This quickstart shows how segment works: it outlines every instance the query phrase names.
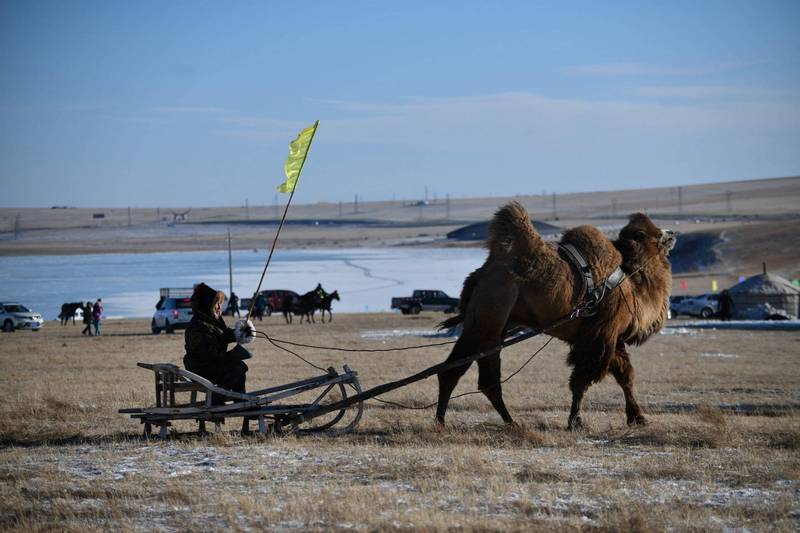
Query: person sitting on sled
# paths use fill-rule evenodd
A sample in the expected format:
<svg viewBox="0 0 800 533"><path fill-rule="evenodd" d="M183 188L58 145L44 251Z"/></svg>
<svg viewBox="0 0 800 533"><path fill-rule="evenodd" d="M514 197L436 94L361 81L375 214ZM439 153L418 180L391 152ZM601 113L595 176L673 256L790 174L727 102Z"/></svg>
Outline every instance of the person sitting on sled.
<svg viewBox="0 0 800 533"><path fill-rule="evenodd" d="M195 286L191 301L193 316L185 332L185 348L184 365L187 370L208 379L219 387L241 393L245 393L245 383L248 367L241 359L241 354L244 350L232 350L228 352L227 347L229 343L248 344L255 336L255 328L250 320L238 320L233 329L227 327L222 317L222 305L225 299L225 294L210 287L203 282ZM217 404L222 403L221 398L215 397L211 402Z"/></svg>

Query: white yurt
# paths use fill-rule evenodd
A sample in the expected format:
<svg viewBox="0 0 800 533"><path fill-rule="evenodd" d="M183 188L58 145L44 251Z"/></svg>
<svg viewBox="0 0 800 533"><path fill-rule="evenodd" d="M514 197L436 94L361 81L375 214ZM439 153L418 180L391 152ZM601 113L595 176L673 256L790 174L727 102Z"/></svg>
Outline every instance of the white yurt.
<svg viewBox="0 0 800 533"><path fill-rule="evenodd" d="M750 277L730 288L729 292L734 302L734 317L744 319L761 319L768 317L763 315L782 314L796 319L800 314L800 290L786 279L776 275L766 273Z"/></svg>

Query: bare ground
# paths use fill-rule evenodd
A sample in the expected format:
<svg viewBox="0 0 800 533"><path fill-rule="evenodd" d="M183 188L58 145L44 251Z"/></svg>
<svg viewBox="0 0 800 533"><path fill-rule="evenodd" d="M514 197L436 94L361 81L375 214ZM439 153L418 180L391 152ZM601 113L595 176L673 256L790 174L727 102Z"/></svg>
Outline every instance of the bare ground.
<svg viewBox="0 0 800 533"><path fill-rule="evenodd" d="M521 428L506 428L481 394L453 400L445 431L432 424L432 410L407 410L370 401L357 432L343 437L241 437L236 431L239 422L231 419L222 433L198 437L188 421L166 441L143 439L140 424L116 413L118 408L151 404L152 374L135 366L136 361L180 363L183 335L149 335L147 320L108 321L102 338L82 338L79 326L48 325L39 333L0 334L0 527L17 530L186 530L490 530L749 530L796 531L800 525L800 333L671 329L634 351L638 396L651 421L645 428L625 427L621 392L611 379L589 389L584 416L589 428L578 433L565 430L569 400L564 345L555 340L504 388L505 397ZM275 316L259 324L271 336L311 344L366 349L426 344L434 340L402 333L430 331L442 315L337 315L333 324L285 325ZM364 388L403 377L446 358L447 345L406 352L344 353L321 349L297 349L320 366L348 364L359 372ZM295 380L318 372L260 340L249 363L248 387L252 389ZM436 379L429 379L387 395L387 399L418 407L435 401ZM504 376L516 370L546 339L530 340L503 352ZM455 394L476 389L474 368L464 378Z"/></svg>

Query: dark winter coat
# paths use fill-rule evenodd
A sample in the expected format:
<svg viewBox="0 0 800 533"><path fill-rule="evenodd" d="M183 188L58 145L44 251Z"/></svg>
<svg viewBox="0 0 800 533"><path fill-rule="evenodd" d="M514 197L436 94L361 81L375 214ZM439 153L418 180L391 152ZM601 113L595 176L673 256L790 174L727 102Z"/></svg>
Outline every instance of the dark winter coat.
<svg viewBox="0 0 800 533"><path fill-rule="evenodd" d="M227 355L227 349L228 343L235 342L234 331L227 327L222 319L216 319L203 313L195 312L191 321L185 332L185 348L184 365L186 369L208 379L220 387L239 392L245 392L245 374L248 368L241 360Z"/></svg>

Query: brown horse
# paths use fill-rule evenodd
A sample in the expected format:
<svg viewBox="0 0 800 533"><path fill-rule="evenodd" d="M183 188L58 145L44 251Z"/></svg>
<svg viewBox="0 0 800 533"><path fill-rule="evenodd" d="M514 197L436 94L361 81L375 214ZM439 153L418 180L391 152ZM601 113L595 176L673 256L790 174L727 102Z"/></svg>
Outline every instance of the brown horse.
<svg viewBox="0 0 800 533"><path fill-rule="evenodd" d="M619 266L626 276L621 285L604 296L595 315L576 319L546 332L570 345L568 363L573 369L569 382L573 398L567 426L572 429L581 427L580 407L585 393L591 384L599 382L610 372L624 391L628 425L645 424L645 419L633 395L634 372L626 346L641 344L663 327L667 314L672 280L668 254L675 242L674 233L657 228L644 214L634 214L613 243L599 229L589 226L580 226L565 233L561 241L578 249L589 264L593 278L600 284ZM484 264L466 278L461 296L458 315L441 323L445 328L463 323L463 331L447 361L495 349L512 327L521 326L539 329L569 315L584 299L582 278L554 243L546 243L534 229L524 208L515 202L497 211L491 223L488 241L489 254ZM479 360L479 387L507 424L513 421L502 399L500 353L497 348L494 354ZM468 364L439 374L439 394L436 420L443 425L450 396L458 381L468 369Z"/></svg>

